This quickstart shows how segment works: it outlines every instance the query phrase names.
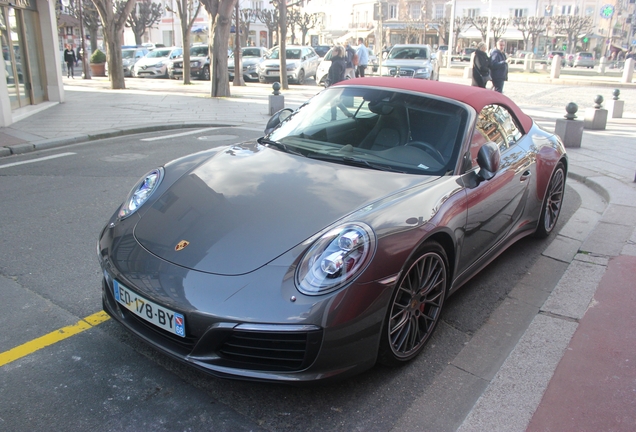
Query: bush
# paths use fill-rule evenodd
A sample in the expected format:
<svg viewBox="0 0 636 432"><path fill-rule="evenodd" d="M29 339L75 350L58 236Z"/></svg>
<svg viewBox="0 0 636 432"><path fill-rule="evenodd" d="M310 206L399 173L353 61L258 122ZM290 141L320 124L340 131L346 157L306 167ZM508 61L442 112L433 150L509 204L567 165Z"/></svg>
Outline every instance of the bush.
<svg viewBox="0 0 636 432"><path fill-rule="evenodd" d="M92 53L92 54L90 58L90 62L94 64L98 64L107 62L106 61L106 56L101 50L97 49Z"/></svg>

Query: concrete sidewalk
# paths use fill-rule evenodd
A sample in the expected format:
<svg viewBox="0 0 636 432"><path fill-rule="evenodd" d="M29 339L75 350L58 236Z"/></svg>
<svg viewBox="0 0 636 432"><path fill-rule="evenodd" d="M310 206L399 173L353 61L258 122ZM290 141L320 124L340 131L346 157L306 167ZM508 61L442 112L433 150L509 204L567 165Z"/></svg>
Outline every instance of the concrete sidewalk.
<svg viewBox="0 0 636 432"><path fill-rule="evenodd" d="M527 275L510 295L513 300L536 307L525 332L492 373L482 377L488 384L474 405L455 415L461 417L457 424L461 431L586 430L636 430L636 348L634 332L636 301L636 130L636 112L627 111L622 119L609 119L605 131L585 131L581 149L568 149L570 183L582 197L582 205L542 255L567 265L566 272L556 285L547 283L539 272ZM201 82L174 90L174 83L163 80L133 80L129 90L112 91L105 79L66 80L66 102L52 107L39 106L8 128L0 128L0 156L9 156L108 137L154 130L223 125L246 125L262 128L269 117L267 99L272 89L262 86L232 87L232 98L211 99L206 96L209 83ZM562 108L523 104L524 110L546 129L554 128L555 120L566 114ZM315 86L293 86L285 95L286 106L294 108L322 89ZM11 161L11 157L0 158L0 166Z"/></svg>

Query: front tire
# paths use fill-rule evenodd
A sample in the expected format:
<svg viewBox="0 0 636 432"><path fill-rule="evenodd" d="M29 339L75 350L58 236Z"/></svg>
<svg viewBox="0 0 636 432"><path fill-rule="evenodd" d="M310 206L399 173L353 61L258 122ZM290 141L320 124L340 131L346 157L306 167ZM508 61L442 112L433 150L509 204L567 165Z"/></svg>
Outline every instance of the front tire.
<svg viewBox="0 0 636 432"><path fill-rule="evenodd" d="M563 163L559 162L549 182L544 199L538 225L536 230L534 236L538 238L544 238L548 237L556 225L562 206L565 183L565 169Z"/></svg>
<svg viewBox="0 0 636 432"><path fill-rule="evenodd" d="M304 84L305 80L305 74L304 70L301 69L298 74L297 83L299 85L300 85Z"/></svg>
<svg viewBox="0 0 636 432"><path fill-rule="evenodd" d="M439 320L449 284L448 259L444 250L437 242L429 241L422 246L418 255L407 263L404 274L400 279L391 300L382 330L378 358L379 363L390 366L395 366L403 364L414 358L420 353L433 332Z"/></svg>
<svg viewBox="0 0 636 432"><path fill-rule="evenodd" d="M202 79L206 81L209 81L210 79L210 71L209 66L204 66L203 70Z"/></svg>

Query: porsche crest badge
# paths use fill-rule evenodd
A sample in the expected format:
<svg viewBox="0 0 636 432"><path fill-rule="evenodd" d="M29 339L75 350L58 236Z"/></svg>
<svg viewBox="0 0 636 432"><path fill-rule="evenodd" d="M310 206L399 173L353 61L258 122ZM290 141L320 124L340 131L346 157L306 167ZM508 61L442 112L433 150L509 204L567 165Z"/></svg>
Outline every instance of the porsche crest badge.
<svg viewBox="0 0 636 432"><path fill-rule="evenodd" d="M186 247L191 243L186 240L181 240L175 247L175 251L180 251L186 248Z"/></svg>

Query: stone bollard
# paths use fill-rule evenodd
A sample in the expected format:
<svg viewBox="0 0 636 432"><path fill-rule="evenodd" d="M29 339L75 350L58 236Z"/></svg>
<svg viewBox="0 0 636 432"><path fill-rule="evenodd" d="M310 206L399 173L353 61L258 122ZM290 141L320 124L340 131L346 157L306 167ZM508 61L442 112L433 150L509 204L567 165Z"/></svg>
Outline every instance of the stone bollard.
<svg viewBox="0 0 636 432"><path fill-rule="evenodd" d="M534 69L533 62L533 54L529 53L528 53L525 58L524 61L524 72L529 72L533 70Z"/></svg>
<svg viewBox="0 0 636 432"><path fill-rule="evenodd" d="M555 79L559 78L561 70L562 58L561 56L557 55L555 55L552 60L551 71L551 75L549 76L553 79Z"/></svg>
<svg viewBox="0 0 636 432"><path fill-rule="evenodd" d="M602 95L597 95L594 101L596 105L592 108L587 108L585 112L584 125L584 129L599 130L606 130L607 117L608 113L607 110L602 108L603 99Z"/></svg>
<svg viewBox="0 0 636 432"><path fill-rule="evenodd" d="M632 58L625 60L625 63L621 80L622 83L631 83L633 79L635 60Z"/></svg>
<svg viewBox="0 0 636 432"><path fill-rule="evenodd" d="M605 74L605 72L607 65L607 58L603 56L600 60L599 62L599 66L598 70L599 74Z"/></svg>
<svg viewBox="0 0 636 432"><path fill-rule="evenodd" d="M620 90L616 88L613 92L613 96L614 96L612 100L608 102L607 106L608 114L609 118L622 118L623 114L624 104L624 100L619 100Z"/></svg>
<svg viewBox="0 0 636 432"><path fill-rule="evenodd" d="M269 95L269 116L273 115L277 112L284 108L284 97L279 91L281 87L280 83L276 82L272 86L273 90L274 90L272 95Z"/></svg>
<svg viewBox="0 0 636 432"><path fill-rule="evenodd" d="M564 119L556 119L555 134L561 138L566 148L580 148L581 146L584 124L583 122L576 120L576 116L575 114L578 110L578 105L572 102L565 107L567 113L564 117Z"/></svg>

